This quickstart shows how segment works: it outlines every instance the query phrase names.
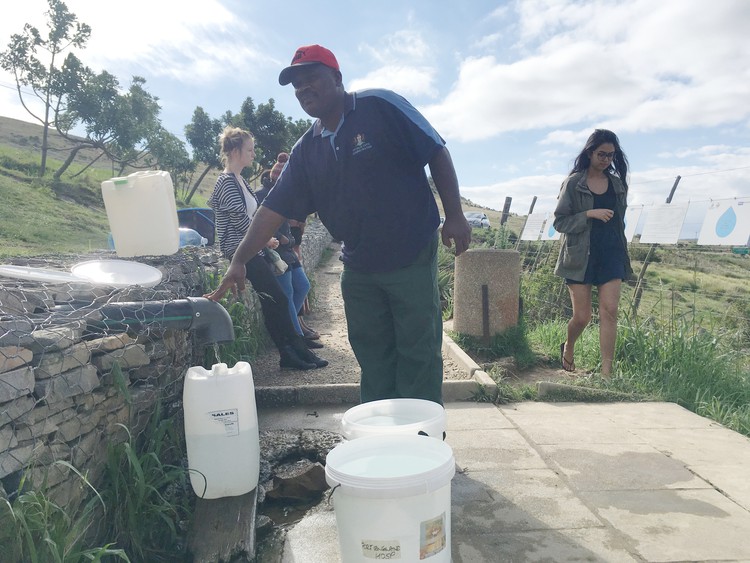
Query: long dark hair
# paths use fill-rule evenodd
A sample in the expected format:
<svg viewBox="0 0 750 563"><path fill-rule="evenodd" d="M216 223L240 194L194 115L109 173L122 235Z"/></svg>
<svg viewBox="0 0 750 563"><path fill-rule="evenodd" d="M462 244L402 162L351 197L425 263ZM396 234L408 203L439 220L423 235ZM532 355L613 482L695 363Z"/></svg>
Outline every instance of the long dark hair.
<svg viewBox="0 0 750 563"><path fill-rule="evenodd" d="M588 169L591 163L591 159L594 152L601 144L609 143L613 144L615 151L614 157L609 166L608 170L617 174L627 191L627 183L628 161L626 155L621 149L618 137L614 132L604 129L596 129L589 137L584 147L574 162L573 168L570 173L582 172Z"/></svg>

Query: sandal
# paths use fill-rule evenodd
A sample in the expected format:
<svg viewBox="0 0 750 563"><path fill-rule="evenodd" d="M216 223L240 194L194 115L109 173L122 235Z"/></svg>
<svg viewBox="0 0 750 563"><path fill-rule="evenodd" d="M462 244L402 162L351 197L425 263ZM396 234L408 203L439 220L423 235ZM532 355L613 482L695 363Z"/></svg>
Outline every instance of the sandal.
<svg viewBox="0 0 750 563"><path fill-rule="evenodd" d="M573 360L568 360L564 357L565 341L560 346L560 360L563 371L572 372L576 370L575 364Z"/></svg>

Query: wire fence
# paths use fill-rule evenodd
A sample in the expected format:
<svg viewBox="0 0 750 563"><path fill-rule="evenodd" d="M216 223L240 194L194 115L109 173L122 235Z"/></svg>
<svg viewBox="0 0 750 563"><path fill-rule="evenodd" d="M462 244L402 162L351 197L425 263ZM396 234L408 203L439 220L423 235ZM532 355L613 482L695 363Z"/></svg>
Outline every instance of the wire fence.
<svg viewBox="0 0 750 563"><path fill-rule="evenodd" d="M160 273L158 283L123 287L112 281L71 280L70 267L94 261L105 265L111 253L16 259L4 265L0 283L0 494L14 494L24 482L24 488L44 485L51 498L72 510L85 496L78 480L71 478L73 466L95 483L106 466L107 446L137 435L145 428L156 404L177 405L181 397L182 376L187 368L202 359L202 348L196 345L196 334L187 330L194 324L190 296L203 295L206 269L218 268L218 256L210 249L196 249L165 257L139 259L140 264Z"/></svg>
<svg viewBox="0 0 750 563"><path fill-rule="evenodd" d="M620 309L622 317L661 322L672 322L679 318L689 318L702 328L725 329L739 332L746 348L750 339L750 286L746 283L750 276L750 258L746 255L736 254L726 247L699 247L695 245L659 246L649 265L648 274L644 279L642 300L636 304L636 286L634 278L623 283ZM521 282L524 314L527 321L535 322L555 318L568 320L571 312L569 296L563 279L553 274L561 243L555 241L521 242L517 246L522 262ZM629 249L635 276L643 269L650 245L631 243ZM598 322L597 311L594 306L594 322ZM596 291L593 298L596 305Z"/></svg>

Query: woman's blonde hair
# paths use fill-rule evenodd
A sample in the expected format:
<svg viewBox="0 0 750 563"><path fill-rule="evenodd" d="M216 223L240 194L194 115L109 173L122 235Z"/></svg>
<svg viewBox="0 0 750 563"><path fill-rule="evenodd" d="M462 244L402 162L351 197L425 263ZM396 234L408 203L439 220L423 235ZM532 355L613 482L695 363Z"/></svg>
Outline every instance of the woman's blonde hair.
<svg viewBox="0 0 750 563"><path fill-rule="evenodd" d="M222 164L226 165L227 163L228 156L233 150L242 148L243 144L246 140L255 138L250 132L235 126L226 126L219 137L220 152L220 156Z"/></svg>

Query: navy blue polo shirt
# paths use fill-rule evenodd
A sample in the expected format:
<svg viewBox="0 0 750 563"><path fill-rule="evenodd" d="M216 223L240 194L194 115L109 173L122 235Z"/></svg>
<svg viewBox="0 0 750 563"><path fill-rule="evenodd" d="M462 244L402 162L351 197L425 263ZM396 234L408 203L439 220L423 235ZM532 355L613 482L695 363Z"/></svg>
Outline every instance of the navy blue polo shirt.
<svg viewBox="0 0 750 563"><path fill-rule="evenodd" d="M335 132L327 131L318 119L294 146L288 163L263 205L286 217L302 221L310 214L316 212L335 240L343 240L343 260L347 266L364 273L387 272L410 265L433 236L439 224L438 210L424 168L437 151L444 146L444 141L428 122L407 100L391 91L374 89L346 94L344 117Z"/></svg>

